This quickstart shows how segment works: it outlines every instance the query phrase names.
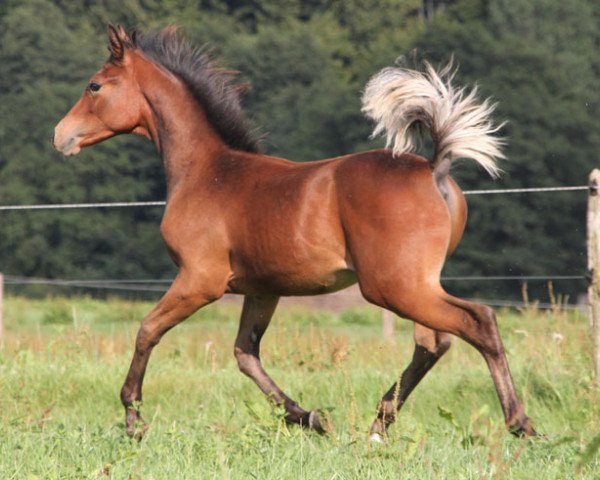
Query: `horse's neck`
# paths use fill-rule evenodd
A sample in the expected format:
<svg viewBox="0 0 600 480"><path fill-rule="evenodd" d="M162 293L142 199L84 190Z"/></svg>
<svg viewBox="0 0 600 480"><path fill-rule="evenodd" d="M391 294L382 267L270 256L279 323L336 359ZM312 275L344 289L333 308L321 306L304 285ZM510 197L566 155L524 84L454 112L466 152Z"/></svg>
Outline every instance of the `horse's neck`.
<svg viewBox="0 0 600 480"><path fill-rule="evenodd" d="M184 179L189 177L192 170L198 171L208 166L211 162L225 147L222 141L191 93L181 80L170 74L154 67L159 73L153 72L153 76L141 75L140 85L149 103L151 110L148 121L152 139L163 160L167 179L168 192L172 192Z"/></svg>

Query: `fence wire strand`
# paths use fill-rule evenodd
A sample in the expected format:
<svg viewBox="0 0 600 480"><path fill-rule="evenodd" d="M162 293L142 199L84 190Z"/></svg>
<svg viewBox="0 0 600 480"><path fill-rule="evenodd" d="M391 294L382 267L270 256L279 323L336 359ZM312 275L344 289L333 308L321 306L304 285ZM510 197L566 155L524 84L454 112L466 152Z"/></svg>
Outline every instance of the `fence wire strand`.
<svg viewBox="0 0 600 480"><path fill-rule="evenodd" d="M590 186L564 186L560 187L538 187L524 188L502 189L474 190L463 191L464 195L475 195L498 194L530 193L552 192L571 191L581 191L585 190L589 192Z"/></svg>
<svg viewBox="0 0 600 480"><path fill-rule="evenodd" d="M166 201L133 201L131 202L107 202L85 203L47 204L15 205L0 205L0 211L31 210L73 209L102 208L120 208L143 207L165 207ZM561 187L540 187L524 188L502 189L476 190L469 190L463 191L464 195L478 195L501 194L554 192L569 191L578 191L589 190L590 186L563 186Z"/></svg>
<svg viewBox="0 0 600 480"><path fill-rule="evenodd" d="M39 285L91 289L114 290L163 293L173 279L123 279L73 280L24 277L5 275L4 280L6 285L24 286L29 285ZM49 204L13 205L0 205L0 211L53 210L103 208L165 207L166 201L132 201L130 202L102 202L80 203ZM498 275L494 276L446 276L441 278L442 281L549 281L572 280L586 280L586 275ZM463 195L480 195L580 191L588 191L590 186L577 186L541 187L502 189L474 190L465 190ZM491 306L521 308L528 306L522 302L499 300L478 300ZM554 308L551 304L538 304L538 308ZM573 305L562 305L561 308L579 308Z"/></svg>
<svg viewBox="0 0 600 480"><path fill-rule="evenodd" d="M59 204L43 204L21 205L6 205L0 206L0 211L19 210L39 210L62 209L74 209L97 208L117 208L140 207L147 207L166 206L166 201L135 201L133 202L115 202L93 203L81 203Z"/></svg>
<svg viewBox="0 0 600 480"><path fill-rule="evenodd" d="M4 279L6 285L23 286L30 286L35 285L53 287L63 287L81 289L158 293L164 293L174 279L124 279L74 280L52 279L33 277L25 277L6 275ZM441 281L541 281L564 280L583 280L587 278L583 275L549 275L545 276L454 276L442 277ZM471 299L493 307L508 308L526 308L534 305L536 308L547 309L556 308L556 305L550 303L536 302L532 304L511 300ZM564 310L576 310L582 307L571 304L561 304L560 308ZM337 291L337 295L346 295Z"/></svg>
<svg viewBox="0 0 600 480"><path fill-rule="evenodd" d="M12 276L8 275L4 277L6 285L27 286L35 285L65 287L87 289L112 290L122 291L156 293L164 293L173 279L143 279L121 280L112 279L102 280L67 280ZM468 299L494 307L523 309L528 308L550 309L559 308L563 310L577 310L583 308L579 305L560 303L560 305L541 302L525 302L512 300L492 299ZM525 279L532 280L571 279L584 279L584 276L556 276L547 277L537 276L530 276L520 277L516 276L506 277L446 277L446 279L471 280L495 280L500 279L521 280ZM337 291L337 295L352 295Z"/></svg>

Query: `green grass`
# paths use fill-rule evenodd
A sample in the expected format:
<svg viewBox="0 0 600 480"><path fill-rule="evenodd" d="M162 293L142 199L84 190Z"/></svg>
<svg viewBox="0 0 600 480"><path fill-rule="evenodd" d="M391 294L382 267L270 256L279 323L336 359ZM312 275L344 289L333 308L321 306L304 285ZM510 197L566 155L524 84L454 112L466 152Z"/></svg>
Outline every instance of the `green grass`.
<svg viewBox="0 0 600 480"><path fill-rule="evenodd" d="M34 301L8 297L5 307L5 333L0 350L0 479L78 479L82 478L147 479L381 479L472 479L489 478L540 479L600 478L600 391L591 386L591 346L586 316L579 314L527 312L520 314L500 312L499 320L517 388L537 429L546 435L546 439L517 439L506 433L497 399L483 359L470 347L459 340L409 398L385 445L370 445L365 440L378 400L412 356L412 326L399 320L396 347L382 341L377 309L367 307L337 314L288 308L278 312L263 342L263 360L267 370L285 391L307 408L325 408L334 426L331 435L323 436L284 424L280 411L271 407L253 383L239 372L231 350L237 327L238 308L227 305L212 305L165 336L151 358L145 383L143 413L152 426L140 443L126 438L118 394L128 366L138 322L151 304L83 299L53 299Z"/></svg>

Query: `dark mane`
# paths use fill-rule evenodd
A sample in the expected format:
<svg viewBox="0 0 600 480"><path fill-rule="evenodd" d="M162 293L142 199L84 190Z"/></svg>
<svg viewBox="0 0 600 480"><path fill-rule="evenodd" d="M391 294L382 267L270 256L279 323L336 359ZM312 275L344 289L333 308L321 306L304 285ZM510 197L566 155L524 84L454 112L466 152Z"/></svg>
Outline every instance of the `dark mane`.
<svg viewBox="0 0 600 480"><path fill-rule="evenodd" d="M131 35L133 49L137 48L149 58L179 77L188 87L206 113L208 119L226 144L235 149L253 152L260 151L258 142L240 105L240 98L243 86L235 83L236 72L221 68L206 49L195 46L178 34L175 27L169 27L159 32L141 35L135 33Z"/></svg>

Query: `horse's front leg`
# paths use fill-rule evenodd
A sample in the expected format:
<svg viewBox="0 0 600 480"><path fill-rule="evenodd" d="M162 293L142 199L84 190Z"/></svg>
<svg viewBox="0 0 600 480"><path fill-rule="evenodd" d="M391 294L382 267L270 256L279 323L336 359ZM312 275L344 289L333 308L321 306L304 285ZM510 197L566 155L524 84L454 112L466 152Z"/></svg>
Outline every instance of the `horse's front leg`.
<svg viewBox="0 0 600 480"><path fill-rule="evenodd" d="M214 288L219 282L204 281L194 274L182 270L176 278L170 288L155 307L143 320L137 335L134 354L127 376L121 391L121 400L125 408L126 424L127 435L139 438L149 426L143 421L140 412L140 405L142 398L142 385L148 361L152 350L166 332L187 318L200 308L223 296L225 286Z"/></svg>
<svg viewBox="0 0 600 480"><path fill-rule="evenodd" d="M282 405L286 411L286 420L291 423L296 423L323 433L324 429L317 412L304 410L295 401L290 398L279 388L262 367L259 353L261 339L269 324L279 299L277 296L245 296L239 330L235 343L234 353L241 371L252 379L266 396L277 405Z"/></svg>

